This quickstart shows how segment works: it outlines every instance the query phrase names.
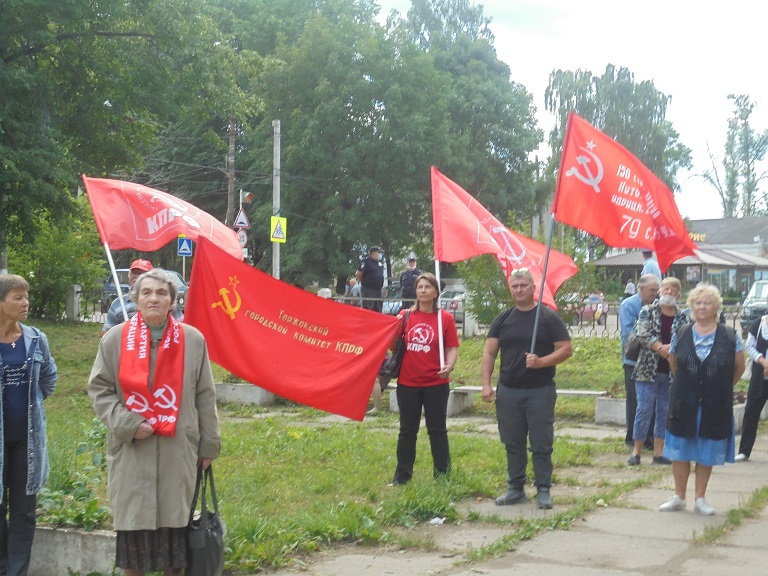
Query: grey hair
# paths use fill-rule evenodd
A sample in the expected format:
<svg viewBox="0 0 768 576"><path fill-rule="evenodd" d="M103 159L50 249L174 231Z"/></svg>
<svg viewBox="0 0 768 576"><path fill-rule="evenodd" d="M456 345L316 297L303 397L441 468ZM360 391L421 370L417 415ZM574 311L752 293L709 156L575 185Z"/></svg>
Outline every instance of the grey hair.
<svg viewBox="0 0 768 576"><path fill-rule="evenodd" d="M161 268L154 268L146 272L145 272L138 277L130 291L130 299L134 302L138 303L138 297L143 279L154 279L162 283L168 284L172 304L176 304L176 299L179 291L179 287L176 278Z"/></svg>
<svg viewBox="0 0 768 576"><path fill-rule="evenodd" d="M645 274L640 277L638 281L637 286L639 288L653 281L654 281L660 284L662 280L654 274Z"/></svg>

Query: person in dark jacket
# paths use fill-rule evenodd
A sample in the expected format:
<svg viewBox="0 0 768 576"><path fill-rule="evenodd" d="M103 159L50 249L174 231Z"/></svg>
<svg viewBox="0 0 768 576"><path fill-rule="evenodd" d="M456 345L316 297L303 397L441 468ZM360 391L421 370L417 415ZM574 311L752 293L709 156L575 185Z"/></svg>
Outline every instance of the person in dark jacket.
<svg viewBox="0 0 768 576"><path fill-rule="evenodd" d="M401 273L399 280L401 288L402 304L402 309L405 309L413 305L416 299L416 293L415 288L416 280L421 273L421 272L417 267L417 259L415 255L411 255L408 259L406 270Z"/></svg>
<svg viewBox="0 0 768 576"><path fill-rule="evenodd" d="M768 377L768 360L766 356L768 352L768 314L754 321L751 326L747 337L746 348L747 354L753 359L750 381L742 426L742 434L739 448L739 452L735 458L735 462L743 462L749 459L755 442L761 413L768 399L768 386L765 381Z"/></svg>
<svg viewBox="0 0 768 576"><path fill-rule="evenodd" d="M382 308L381 291L383 287L384 279L384 270L382 260L383 255L380 246L372 246L369 250L369 256L361 260L358 268L355 274L357 280L361 283L362 303L363 308L369 309L374 311L381 312Z"/></svg>
<svg viewBox="0 0 768 576"><path fill-rule="evenodd" d="M672 337L670 363L674 376L670 390L669 415L663 455L671 461L675 488L675 495L659 507L660 511L675 511L686 509L686 493L691 461L695 462L695 494L694 511L704 515L713 515L716 510L704 499L713 465L722 465L727 461L733 463L735 451L735 427L733 417L733 387L744 371L745 363L742 343L733 330L719 322L719 313L722 306L722 299L716 287L709 285L699 285L690 292L688 302L694 322L682 326Z"/></svg>

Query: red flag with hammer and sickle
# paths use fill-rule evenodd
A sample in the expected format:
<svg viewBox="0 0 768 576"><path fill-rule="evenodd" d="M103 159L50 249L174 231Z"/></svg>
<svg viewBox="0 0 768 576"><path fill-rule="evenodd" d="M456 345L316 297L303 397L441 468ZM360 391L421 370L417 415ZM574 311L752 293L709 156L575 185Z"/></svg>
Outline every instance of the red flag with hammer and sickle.
<svg viewBox="0 0 768 576"><path fill-rule="evenodd" d="M509 230L480 203L460 186L442 174L433 165L432 170L432 202L435 255L437 260L445 262L457 262L483 254L494 254L508 283L512 272L524 268L530 272L537 287L541 285L543 265L546 253L546 246L532 239ZM559 286L566 280L577 273L578 269L571 257L551 249L547 273L544 283L543 304L557 310L553 296ZM534 295L538 300L538 289Z"/></svg>
<svg viewBox="0 0 768 576"><path fill-rule="evenodd" d="M199 329L205 336L211 360L241 378L286 399L357 420L363 419L374 382L389 347L401 325L398 318L326 299L276 279L231 256L207 240L200 238L192 270L184 321Z"/></svg>
<svg viewBox="0 0 768 576"><path fill-rule="evenodd" d="M689 236L670 189L625 148L572 112L569 116L557 185L552 211L557 221L567 224L599 237L609 246L655 250L660 267L664 272L675 260L688 255L694 255L696 246Z"/></svg>

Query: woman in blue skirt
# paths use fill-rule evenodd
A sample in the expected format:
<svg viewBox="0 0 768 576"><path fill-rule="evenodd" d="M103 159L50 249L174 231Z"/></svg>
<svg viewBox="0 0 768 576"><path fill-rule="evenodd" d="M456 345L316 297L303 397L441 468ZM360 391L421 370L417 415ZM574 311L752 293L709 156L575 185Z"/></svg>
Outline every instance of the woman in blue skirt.
<svg viewBox="0 0 768 576"><path fill-rule="evenodd" d="M705 501L706 488L714 465L722 465L727 461L733 463L735 452L735 428L733 418L733 387L743 373L745 366L742 342L731 328L719 323L722 299L716 287L709 285L699 285L689 293L688 302L694 322L681 328L672 336L670 365L675 375L670 390L669 415L663 455L671 461L675 488L675 495L659 507L660 511L675 511L686 509L686 493L691 461L695 462L694 512L712 516L716 510Z"/></svg>

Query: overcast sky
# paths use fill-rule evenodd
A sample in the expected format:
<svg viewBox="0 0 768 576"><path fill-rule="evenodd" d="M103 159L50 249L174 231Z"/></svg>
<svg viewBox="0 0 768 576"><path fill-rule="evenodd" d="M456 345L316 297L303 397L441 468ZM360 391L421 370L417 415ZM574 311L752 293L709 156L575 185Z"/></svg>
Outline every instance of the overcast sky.
<svg viewBox="0 0 768 576"><path fill-rule="evenodd" d="M718 3L686 0L647 0L631 3L618 0L486 0L474 3L483 5L485 15L491 18L498 58L510 66L512 80L525 86L533 96L540 127L548 134L555 121L542 110L544 93L551 71L585 69L600 76L608 64L629 68L637 82L652 80L659 91L672 97L666 115L680 135L680 141L692 150L693 170L677 174L683 191L675 196L681 214L693 219L718 218L722 215L721 203L716 191L698 175L710 168L708 146L718 159L722 156L728 121L735 110L728 94L747 94L756 106L750 120L751 126L760 132L768 128L768 80L763 63L768 44L768 3L739 0ZM406 15L410 0L378 0L384 15L394 8Z"/></svg>

